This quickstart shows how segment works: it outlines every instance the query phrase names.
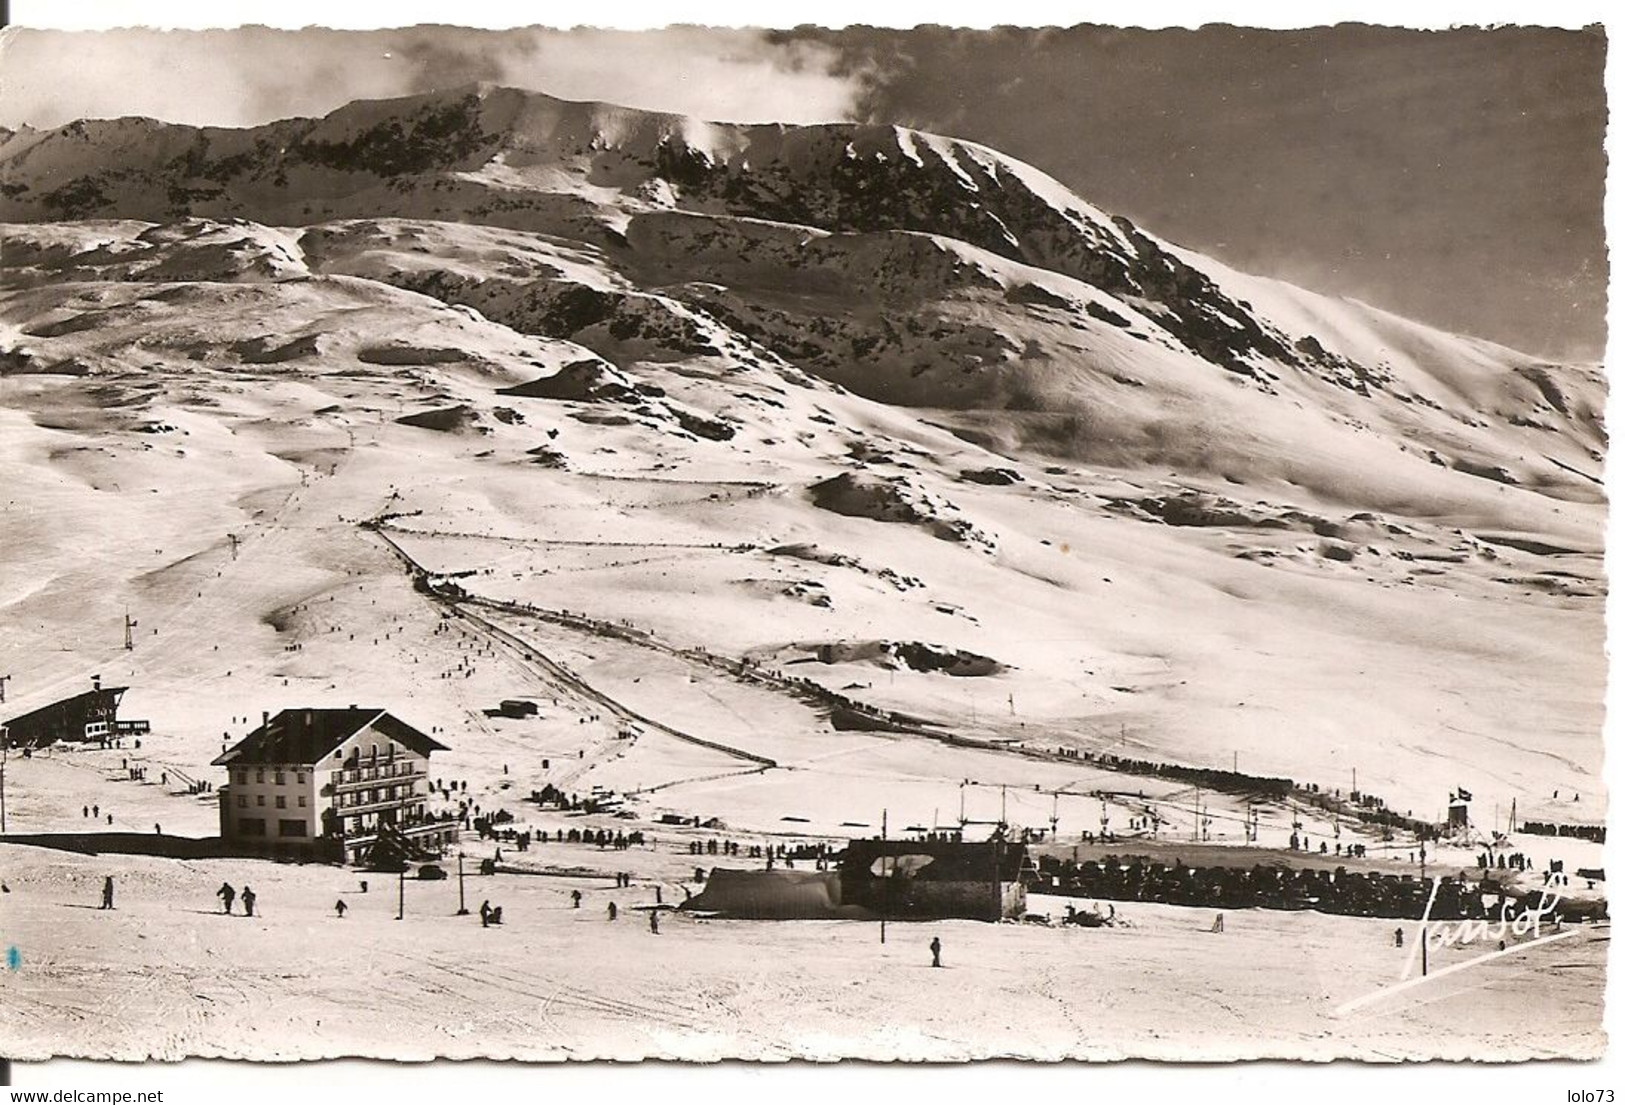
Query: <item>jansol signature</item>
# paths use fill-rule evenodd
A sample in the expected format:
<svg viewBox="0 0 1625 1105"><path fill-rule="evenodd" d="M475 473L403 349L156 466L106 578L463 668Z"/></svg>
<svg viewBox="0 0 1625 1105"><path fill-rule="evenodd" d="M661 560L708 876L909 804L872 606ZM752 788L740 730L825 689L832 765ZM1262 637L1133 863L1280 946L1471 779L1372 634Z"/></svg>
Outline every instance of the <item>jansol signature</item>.
<svg viewBox="0 0 1625 1105"><path fill-rule="evenodd" d="M1535 902L1515 911L1511 902L1503 902L1498 910L1499 917L1453 921L1434 921L1431 915L1442 879L1435 876L1422 918L1416 922L1413 939L1397 982L1344 1003L1334 1010L1340 1017L1374 1002L1496 958L1527 950L1537 945L1573 936L1582 931L1578 926L1563 930L1556 914L1562 896L1549 875ZM1421 974L1415 974L1418 958L1425 948L1430 954L1452 946L1465 947L1494 940L1498 946L1481 955ZM1508 935L1527 938L1510 945L1506 943ZM1549 922L1553 930L1542 934L1542 927Z"/></svg>
<svg viewBox="0 0 1625 1105"><path fill-rule="evenodd" d="M1499 920L1485 918L1454 921L1432 921L1431 914L1443 879L1435 876L1422 918L1416 922L1416 932L1408 955L1399 976L1402 981L1412 976L1424 940L1430 952L1440 951L1453 945L1464 947L1480 942L1495 941L1503 948L1507 936L1520 937L1531 934L1536 938L1540 937L1543 920L1555 920L1556 909L1562 898L1551 876L1546 879L1535 905L1526 906L1514 915L1511 902L1503 901L1499 908Z"/></svg>

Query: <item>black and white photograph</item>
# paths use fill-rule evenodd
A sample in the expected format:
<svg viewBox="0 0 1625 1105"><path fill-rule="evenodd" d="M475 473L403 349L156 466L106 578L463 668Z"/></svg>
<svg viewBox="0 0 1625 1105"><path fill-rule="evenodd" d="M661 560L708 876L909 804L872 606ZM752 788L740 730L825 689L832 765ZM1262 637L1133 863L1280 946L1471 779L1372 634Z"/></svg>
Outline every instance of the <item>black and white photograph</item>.
<svg viewBox="0 0 1625 1105"><path fill-rule="evenodd" d="M1094 1062L1600 1060L1608 947L1606 723L1606 28L1526 19L1424 29L1372 22L1136 27L1083 13L1048 26L874 25L759 15L628 27L460 26L456 6L413 26L263 26L230 16L176 30L139 8L98 30L13 24L0 35L0 1050L17 1072L50 1059L164 1065L183 1060Z"/></svg>

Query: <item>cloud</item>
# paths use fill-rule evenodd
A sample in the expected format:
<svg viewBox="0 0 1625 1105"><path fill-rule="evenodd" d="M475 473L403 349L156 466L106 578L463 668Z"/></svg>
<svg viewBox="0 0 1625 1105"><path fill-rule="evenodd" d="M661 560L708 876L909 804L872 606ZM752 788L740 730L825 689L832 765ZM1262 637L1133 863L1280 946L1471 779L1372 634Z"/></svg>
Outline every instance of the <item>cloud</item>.
<svg viewBox="0 0 1625 1105"><path fill-rule="evenodd" d="M12 28L0 36L0 125L50 127L77 119L139 115L195 125L250 126L287 116L323 114L351 100L389 98L484 80L540 91L566 99L590 99L727 121L823 122L853 117L860 91L857 76L838 72L839 52L815 42L778 41L762 30L677 27L648 31L528 28L498 31L427 27L375 31L279 30L251 26L232 30L59 32Z"/></svg>

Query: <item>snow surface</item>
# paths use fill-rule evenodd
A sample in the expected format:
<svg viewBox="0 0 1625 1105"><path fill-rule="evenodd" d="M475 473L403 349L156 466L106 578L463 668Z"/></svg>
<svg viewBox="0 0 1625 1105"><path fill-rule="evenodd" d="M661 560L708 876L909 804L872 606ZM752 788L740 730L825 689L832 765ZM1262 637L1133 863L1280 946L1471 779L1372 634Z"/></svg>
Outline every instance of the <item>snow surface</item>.
<svg viewBox="0 0 1625 1105"><path fill-rule="evenodd" d="M258 217L159 220L134 192L120 218L9 224L0 305L0 660L8 717L103 680L131 686L123 714L153 721L142 749L61 750L7 762L7 826L16 833L101 831L210 836L214 803L157 777L222 780L208 762L270 709L360 703L384 707L449 744L430 772L534 826L644 827L658 845L621 854L555 844L503 859L538 873L475 878L469 896L503 904L510 923L485 932L453 914L454 883L408 884L408 919L396 923L387 880L333 868L67 852L0 843L1 914L23 966L6 974L5 1054L152 1055L884 1058L1203 1056L1517 1057L1597 1052L1606 927L1453 975L1439 990L1338 1020L1332 1010L1395 975L1390 923L1310 914L1234 913L1220 936L1204 911L1128 904L1129 927L1084 932L1033 925L897 925L883 948L874 926L667 920L655 937L636 911L605 922L611 871L635 872L622 907L677 901L697 859L662 814L719 819L736 841L837 841L878 829L1008 820L1070 840L1156 812L1158 846L1244 844L1249 798L1101 768L1057 749L1228 769L1380 795L1395 810L1434 820L1456 785L1472 790L1476 837L1518 819L1602 823L1601 377L1241 273L1161 243L1235 303L1304 354L1293 364L1250 355L1224 368L1188 345L1162 302L917 227L746 217L636 162L657 140L680 144L760 190L814 178L843 149L924 171L1028 190L1112 264L1141 247L1043 174L975 146L895 128L732 128L480 89L482 125L509 127L505 147L412 186L290 163L288 186L242 185ZM90 123L87 142L25 134L0 147L8 172L65 174L184 141L153 123ZM1411 871L1409 848L1298 798L1259 805L1260 845L1366 843L1373 868ZM879 640L990 657L995 673L963 677L857 657L818 663L817 645ZM794 678L918 720L924 734L843 730ZM502 391L600 360L620 397L565 402ZM631 818L566 819L522 801L542 785L622 794ZM414 588L391 544L484 601L464 619ZM255 885L266 919L211 916L220 880ZM1598 847L1516 834L1510 849L1600 867ZM849 513L820 508L814 487L850 473L867 489ZM405 109L360 105L321 133L354 138ZM512 696L540 702L539 719L486 718L482 710ZM947 943L950 974L920 970L931 934ZM119 878L119 910L89 912L104 874ZM1436 862L1471 866L1472 839L1445 848Z"/></svg>

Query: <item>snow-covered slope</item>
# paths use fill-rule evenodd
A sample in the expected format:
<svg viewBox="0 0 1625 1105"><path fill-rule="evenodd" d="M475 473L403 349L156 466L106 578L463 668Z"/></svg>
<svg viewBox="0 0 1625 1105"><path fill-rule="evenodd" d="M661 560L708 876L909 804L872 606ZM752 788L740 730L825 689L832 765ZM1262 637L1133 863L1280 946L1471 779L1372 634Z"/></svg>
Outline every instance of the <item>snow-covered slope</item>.
<svg viewBox="0 0 1625 1105"><path fill-rule="evenodd" d="M1219 265L1095 208L1036 169L974 144L889 126L728 126L482 86L232 132L118 119L0 137L4 293L0 293L0 451L10 477L0 561L0 662L29 702L123 659L192 764L205 764L222 724L276 701L337 696L380 665L434 663L431 649L364 602L399 566L357 522L388 512L402 547L476 594L633 625L668 643L766 665L975 739L1121 751L1339 785L1350 770L1400 808L1433 815L1441 758L1463 766L1462 786L1531 803L1567 791L1554 820L1600 817L1603 386L1596 366L1558 365ZM828 712L730 698L684 660L658 673L635 644L556 641L628 704L838 781L837 753L867 780L970 777L964 763L905 763L849 742ZM668 807L773 821L771 775L662 789ZM480 703L473 688L401 679L390 686L439 724L464 725ZM672 782L648 751L589 763L590 776L625 790ZM115 647L125 604L162 633L128 659ZM287 611L328 597L345 601L344 633ZM457 744L477 778L487 746L522 754L478 731ZM435 615L403 588L386 613L404 626ZM943 796L922 783L914 818L927 822ZM976 662L913 667L897 657L963 655Z"/></svg>

